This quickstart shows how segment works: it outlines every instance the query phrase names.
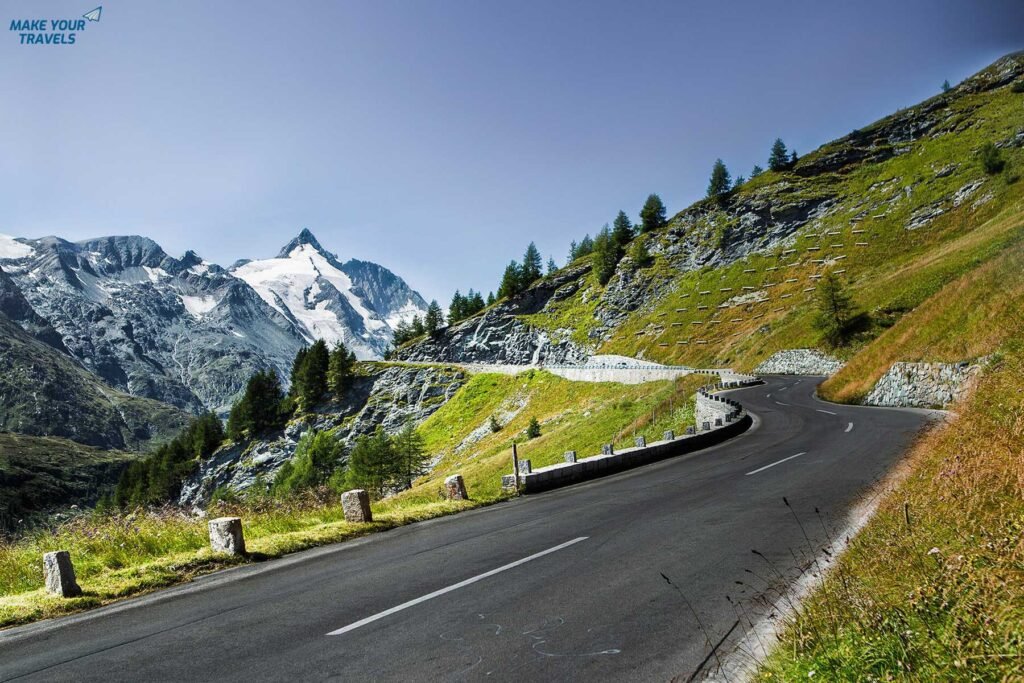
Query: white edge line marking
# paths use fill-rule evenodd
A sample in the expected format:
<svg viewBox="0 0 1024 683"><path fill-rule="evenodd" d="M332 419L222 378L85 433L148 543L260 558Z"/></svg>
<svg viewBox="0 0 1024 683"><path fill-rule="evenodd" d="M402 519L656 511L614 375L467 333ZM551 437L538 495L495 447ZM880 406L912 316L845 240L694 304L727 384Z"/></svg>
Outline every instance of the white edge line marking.
<svg viewBox="0 0 1024 683"><path fill-rule="evenodd" d="M847 433L851 432L854 426L854 422L849 422L847 428L846 426L845 432Z"/></svg>
<svg viewBox="0 0 1024 683"><path fill-rule="evenodd" d="M837 415L837 413L831 411L820 409L816 409L817 412L823 413L831 415Z"/></svg>
<svg viewBox="0 0 1024 683"><path fill-rule="evenodd" d="M753 475L792 459L806 454L806 452L801 452L796 454L782 459L760 468L750 472L746 473L746 477L747 476Z"/></svg>
<svg viewBox="0 0 1024 683"><path fill-rule="evenodd" d="M776 404L782 406L789 406L790 404L785 403L777 401L775 401Z"/></svg>
<svg viewBox="0 0 1024 683"><path fill-rule="evenodd" d="M470 578L401 604L328 633L327 636L334 636L343 634L361 627L390 615L456 590L497 574L503 572L588 539L590 537L579 537L564 543Z"/></svg>

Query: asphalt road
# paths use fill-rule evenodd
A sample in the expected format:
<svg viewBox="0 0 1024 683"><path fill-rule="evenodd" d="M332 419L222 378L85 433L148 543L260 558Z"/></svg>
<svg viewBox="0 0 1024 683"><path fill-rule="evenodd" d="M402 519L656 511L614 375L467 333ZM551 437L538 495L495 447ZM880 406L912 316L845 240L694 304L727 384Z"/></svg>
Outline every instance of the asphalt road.
<svg viewBox="0 0 1024 683"><path fill-rule="evenodd" d="M837 406L815 400L813 378L768 378L766 385L732 392L760 420L751 431L721 446L602 479L295 555L282 560L220 572L184 586L82 615L0 632L0 680L62 681L317 680L685 680L704 662L714 666L713 646L729 633L728 644L742 636L745 614L808 566L866 488L886 474L927 418L922 412Z"/></svg>

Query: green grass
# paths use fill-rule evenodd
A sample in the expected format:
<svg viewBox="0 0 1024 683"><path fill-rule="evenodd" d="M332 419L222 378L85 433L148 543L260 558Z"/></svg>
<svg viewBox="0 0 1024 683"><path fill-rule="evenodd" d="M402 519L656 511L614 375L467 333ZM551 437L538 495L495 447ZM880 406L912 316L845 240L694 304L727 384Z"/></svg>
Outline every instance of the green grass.
<svg viewBox="0 0 1024 683"><path fill-rule="evenodd" d="M345 523L337 494L325 489L292 499L253 498L235 503L215 502L208 514L242 516L249 559L214 556L208 549L207 521L172 508L110 515L85 514L54 529L39 529L19 539L0 544L0 626L8 626L85 609L188 580L192 577L246 561L257 561L499 501L510 495L500 489L500 475L510 470L509 449L513 440L521 442L521 457L531 459L537 468L560 460L564 450L578 450L581 457L599 452L601 444L631 445L634 433L657 439L666 428L680 431L693 420L693 392L708 379L700 376L642 385L574 383L538 370L514 376L487 374L475 375L455 396L420 427L429 452L441 458L435 470L406 492L373 504L374 524ZM84 596L72 599L53 598L42 590L42 553L60 549L70 551ZM497 434L489 431L469 448L457 449L469 433L513 405L519 408ZM463 474L472 501L444 501L442 479L455 471ZM525 427L534 415L542 423L542 436L526 441Z"/></svg>
<svg viewBox="0 0 1024 683"><path fill-rule="evenodd" d="M840 173L825 173L804 177L791 173L768 172L745 184L735 196L771 201L774 212L796 201L834 196L836 202L829 214L797 231L790 255L782 247L723 266L680 271L659 255L652 266L633 274L634 287L653 294L597 347L598 352L644 357L659 362L707 366L732 366L747 371L778 350L822 345L812 325L814 277L823 267L811 261L845 255L832 269L847 271L842 275L867 323L850 346L835 353L850 358L908 312L943 288L1021 239L1024 228L1024 182L1015 179L1024 169L1024 149L1004 148L1009 170L994 176L985 175L976 152L984 143L1006 139L1024 126L1021 95L1004 88L953 100L951 132L906 144L901 154L879 163L863 163ZM589 281L572 296L529 318L530 324L589 343L604 290ZM723 232L739 230L737 218L704 201L676 217L687 221L686 234L700 244L717 245ZM945 212L927 225L910 231L905 228L914 213L937 202ZM759 290L770 296L767 302L718 308L735 296ZM979 179L983 184L957 208L949 198L960 188ZM806 156L801 165L841 149L851 143L840 140ZM956 168L949 174L937 172L955 161ZM665 232L653 237L665 243Z"/></svg>
<svg viewBox="0 0 1024 683"><path fill-rule="evenodd" d="M956 407L960 419L945 428L931 433L918 443L908 458L909 475L885 498L876 515L852 542L821 586L790 621L777 647L758 673L759 681L825 680L830 681L1007 681L1024 679L1024 477L1024 415L1022 326L1018 325L1012 341L982 379L975 394Z"/></svg>

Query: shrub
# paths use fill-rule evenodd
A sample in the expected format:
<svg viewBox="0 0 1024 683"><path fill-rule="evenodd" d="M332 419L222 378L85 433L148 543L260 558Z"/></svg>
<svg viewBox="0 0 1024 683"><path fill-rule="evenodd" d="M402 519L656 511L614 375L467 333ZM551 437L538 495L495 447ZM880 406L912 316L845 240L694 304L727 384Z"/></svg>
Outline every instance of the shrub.
<svg viewBox="0 0 1024 683"><path fill-rule="evenodd" d="M541 434L541 426L536 417L532 417L526 430L526 434L529 439L533 439L539 437Z"/></svg>
<svg viewBox="0 0 1024 683"><path fill-rule="evenodd" d="M1024 80L1015 81L1011 87L1011 91L1015 93L1024 93Z"/></svg>
<svg viewBox="0 0 1024 683"><path fill-rule="evenodd" d="M999 173L1005 168L1006 163L1000 151L995 145L990 142L985 144L979 151L979 156L984 170L987 174L992 175Z"/></svg>

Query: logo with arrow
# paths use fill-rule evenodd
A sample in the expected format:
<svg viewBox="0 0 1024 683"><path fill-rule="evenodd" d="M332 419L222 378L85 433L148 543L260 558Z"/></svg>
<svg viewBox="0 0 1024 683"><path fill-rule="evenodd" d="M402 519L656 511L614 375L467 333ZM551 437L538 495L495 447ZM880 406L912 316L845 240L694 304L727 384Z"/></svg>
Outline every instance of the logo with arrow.
<svg viewBox="0 0 1024 683"><path fill-rule="evenodd" d="M100 21L101 16L102 12L102 6L99 6L81 16L84 18L92 22L96 22Z"/></svg>

